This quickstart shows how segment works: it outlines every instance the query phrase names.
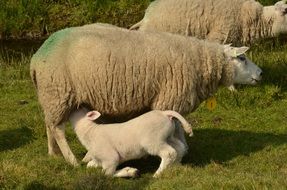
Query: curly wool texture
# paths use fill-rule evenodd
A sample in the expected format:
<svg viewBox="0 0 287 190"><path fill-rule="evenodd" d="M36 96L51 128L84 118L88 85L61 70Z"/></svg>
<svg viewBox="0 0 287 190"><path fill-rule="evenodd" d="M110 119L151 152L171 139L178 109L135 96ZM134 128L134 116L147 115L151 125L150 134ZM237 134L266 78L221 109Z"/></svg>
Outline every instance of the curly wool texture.
<svg viewBox="0 0 287 190"><path fill-rule="evenodd" d="M152 31L152 30L169 32L183 35L194 36L202 39L206 39L222 43L231 43L234 45L239 45L248 44L257 39L267 37L271 35L272 21L266 21L263 16L263 6L259 3L253 0L172 0L156 0L150 4L142 21L138 22L139 30L147 30Z"/></svg>
<svg viewBox="0 0 287 190"><path fill-rule="evenodd" d="M30 69L32 78L37 89L39 101L44 111L46 124L55 126L65 121L73 110L82 104L87 105L105 115L116 117L133 117L137 113L149 110L174 110L182 114L188 113L197 108L200 103L211 95L217 90L219 85L229 85L233 83L234 69L223 51L223 46L214 43L210 43L193 38L168 33L140 32L102 25L94 24L86 26L66 29L53 34L32 57Z"/></svg>

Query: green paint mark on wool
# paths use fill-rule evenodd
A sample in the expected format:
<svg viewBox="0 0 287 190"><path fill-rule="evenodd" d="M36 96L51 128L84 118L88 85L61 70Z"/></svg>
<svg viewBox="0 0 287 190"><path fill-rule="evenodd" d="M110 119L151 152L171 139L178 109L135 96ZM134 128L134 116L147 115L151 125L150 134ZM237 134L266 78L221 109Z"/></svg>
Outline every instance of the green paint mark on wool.
<svg viewBox="0 0 287 190"><path fill-rule="evenodd" d="M47 56L56 48L60 41L62 41L69 36L69 34L72 30L71 28L67 28L54 33L47 39L39 49L34 56L40 58L46 57Z"/></svg>

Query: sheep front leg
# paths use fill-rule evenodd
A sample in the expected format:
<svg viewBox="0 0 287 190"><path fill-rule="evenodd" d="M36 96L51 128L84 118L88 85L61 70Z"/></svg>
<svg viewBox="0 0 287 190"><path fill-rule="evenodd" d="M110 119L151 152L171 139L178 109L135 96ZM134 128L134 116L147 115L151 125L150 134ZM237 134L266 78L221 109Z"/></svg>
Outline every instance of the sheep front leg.
<svg viewBox="0 0 287 190"><path fill-rule="evenodd" d="M54 126L50 128L54 137L55 138L58 145L65 159L73 165L75 166L79 166L78 165L76 158L70 148L67 142L65 135L65 126L64 124L60 124L62 125Z"/></svg>
<svg viewBox="0 0 287 190"><path fill-rule="evenodd" d="M58 145L52 133L52 132L49 127L46 126L47 139L48 143L48 154L53 156L54 155L61 155L61 150L60 150Z"/></svg>
<svg viewBox="0 0 287 190"><path fill-rule="evenodd" d="M85 156L82 160L82 162L86 162L85 163L92 161L90 160L93 160L93 155L91 151L88 151Z"/></svg>
<svg viewBox="0 0 287 190"><path fill-rule="evenodd" d="M92 151L90 152L94 152L97 153L97 157L99 160L102 166L103 170L105 173L105 175L113 176L115 173L117 167L119 163L119 156L118 152L114 150L112 146L108 146L110 145L107 143L104 151L101 151L97 149L95 149Z"/></svg>
<svg viewBox="0 0 287 190"><path fill-rule="evenodd" d="M118 162L114 161L104 161L106 162L102 162L103 171L105 172L105 175L112 176L115 174L116 168L118 166Z"/></svg>

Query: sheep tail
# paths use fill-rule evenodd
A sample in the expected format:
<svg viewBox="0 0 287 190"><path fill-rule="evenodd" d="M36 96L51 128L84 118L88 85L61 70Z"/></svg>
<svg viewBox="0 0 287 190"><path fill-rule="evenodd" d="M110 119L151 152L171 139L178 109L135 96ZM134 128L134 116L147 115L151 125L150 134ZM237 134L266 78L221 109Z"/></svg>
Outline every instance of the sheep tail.
<svg viewBox="0 0 287 190"><path fill-rule="evenodd" d="M142 24L143 20L140 21L129 28L129 30L135 30L139 29Z"/></svg>
<svg viewBox="0 0 287 190"><path fill-rule="evenodd" d="M182 125L183 128L186 133L190 135L188 136L193 136L193 133L191 125L185 120L185 118L178 113L174 111L170 110L166 111L163 111L164 114L171 118L175 118L179 120Z"/></svg>

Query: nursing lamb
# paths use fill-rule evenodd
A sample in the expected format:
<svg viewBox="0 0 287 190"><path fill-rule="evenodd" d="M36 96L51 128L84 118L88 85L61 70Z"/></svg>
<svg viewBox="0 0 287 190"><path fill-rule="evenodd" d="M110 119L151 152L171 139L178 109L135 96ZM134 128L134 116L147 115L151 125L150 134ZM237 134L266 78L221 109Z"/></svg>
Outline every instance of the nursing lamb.
<svg viewBox="0 0 287 190"><path fill-rule="evenodd" d="M97 124L94 122L101 114L96 111L87 111L82 107L71 114L70 119L78 138L88 151L83 161L88 162L88 166L102 166L103 169L106 175L112 175L116 177L134 177L137 173L137 169L128 167L121 170L116 171L116 169L119 164L132 159L137 159L149 154L150 155L158 156L161 158L161 162L160 166L154 175L156 177L168 166L173 163L180 162L186 150L184 145L174 136L175 126L173 119L174 117L181 123L184 130L191 136L193 135L191 126L181 115L173 111L165 111L153 110L133 119L123 123L109 124Z"/></svg>
<svg viewBox="0 0 287 190"><path fill-rule="evenodd" d="M260 3L253 0L156 0L150 4L143 19L138 23L131 27L131 29L139 28L139 30L146 31L164 31L184 35L197 37L201 39L207 39L211 41L215 41L221 43L231 43L234 45L239 46L244 44L249 46L254 40L276 36L280 34L287 34L287 8L286 1L280 1L272 6L262 6Z"/></svg>
<svg viewBox="0 0 287 190"><path fill-rule="evenodd" d="M185 115L195 110L201 102L205 100L216 92L220 85L229 85L239 81L243 83L256 84L261 78L262 70L244 56L248 48L234 48L189 37L167 33L132 31L125 29L103 25L94 24L86 26L70 28L59 31L50 36L32 57L30 68L31 76L38 93L38 98L44 112L48 139L48 146L49 154L54 155L61 151L66 160L77 166L76 158L70 149L65 137L65 125L70 115L77 107L84 105L90 109L100 111L103 115L112 118L123 118L128 119L150 110L173 110Z"/></svg>

